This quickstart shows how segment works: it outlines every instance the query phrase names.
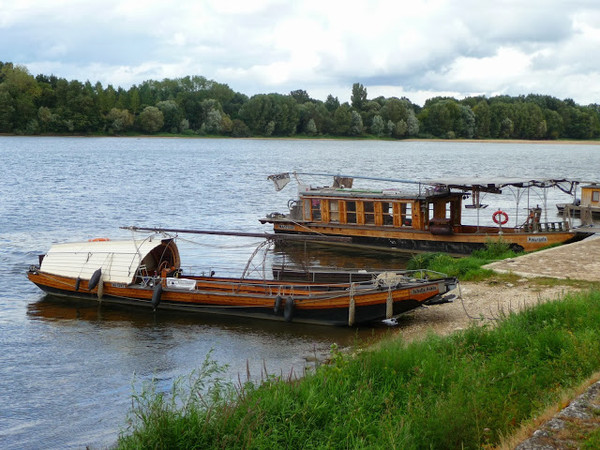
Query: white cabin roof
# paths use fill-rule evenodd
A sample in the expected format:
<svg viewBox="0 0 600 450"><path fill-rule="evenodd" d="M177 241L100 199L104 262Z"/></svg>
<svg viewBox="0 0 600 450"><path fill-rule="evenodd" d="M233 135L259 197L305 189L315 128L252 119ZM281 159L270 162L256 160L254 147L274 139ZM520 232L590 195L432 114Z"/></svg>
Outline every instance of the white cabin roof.
<svg viewBox="0 0 600 450"><path fill-rule="evenodd" d="M143 260L154 263L155 268L163 254L170 263L179 266L179 253L175 242L169 239L163 240L154 236L144 240L102 241L92 241L56 244L52 245L42 261L40 268L42 272L68 277L80 278L88 281L97 269L102 269L102 281L124 283L132 283ZM153 257L148 257L153 250L162 246Z"/></svg>

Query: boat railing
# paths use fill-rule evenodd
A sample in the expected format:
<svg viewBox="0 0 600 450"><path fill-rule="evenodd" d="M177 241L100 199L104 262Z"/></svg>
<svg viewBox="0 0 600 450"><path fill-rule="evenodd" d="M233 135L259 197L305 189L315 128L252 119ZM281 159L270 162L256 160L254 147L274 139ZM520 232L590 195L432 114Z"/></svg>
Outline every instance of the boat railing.
<svg viewBox="0 0 600 450"><path fill-rule="evenodd" d="M568 230L568 225L563 221L549 221L547 222L527 222L517 228L525 232L530 232L534 233L539 232L563 232Z"/></svg>
<svg viewBox="0 0 600 450"><path fill-rule="evenodd" d="M291 295L304 296L322 293L330 293L338 292L345 295L349 288L362 291L387 289L404 284L411 284L445 278L446 274L425 269L418 269L414 270L389 270L373 271L371 279L359 281L343 281L327 282L299 281L253 278L239 278L232 276L215 276L215 270L193 273L183 269L179 273L180 280L195 280L195 285L192 289L200 290L208 288L234 293L259 292L268 296L287 296ZM158 284L169 285L167 279L174 280L169 276L164 279L159 276L153 276L144 279L141 285L152 287ZM180 288L187 289L188 284L182 284Z"/></svg>

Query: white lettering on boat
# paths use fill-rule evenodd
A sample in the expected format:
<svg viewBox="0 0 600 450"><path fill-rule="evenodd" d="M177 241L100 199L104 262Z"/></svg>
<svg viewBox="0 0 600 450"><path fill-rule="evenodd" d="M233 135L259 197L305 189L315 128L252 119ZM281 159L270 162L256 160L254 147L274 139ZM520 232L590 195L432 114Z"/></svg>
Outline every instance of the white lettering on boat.
<svg viewBox="0 0 600 450"><path fill-rule="evenodd" d="M414 295L427 293L437 291L438 289L437 285L429 285L427 286L419 287L411 289L410 293Z"/></svg>
<svg viewBox="0 0 600 450"><path fill-rule="evenodd" d="M279 229L286 229L293 230L295 226L291 225L278 224L277 227Z"/></svg>
<svg viewBox="0 0 600 450"><path fill-rule="evenodd" d="M528 236L527 238L527 242L532 243L544 243L548 242L548 240L546 236Z"/></svg>

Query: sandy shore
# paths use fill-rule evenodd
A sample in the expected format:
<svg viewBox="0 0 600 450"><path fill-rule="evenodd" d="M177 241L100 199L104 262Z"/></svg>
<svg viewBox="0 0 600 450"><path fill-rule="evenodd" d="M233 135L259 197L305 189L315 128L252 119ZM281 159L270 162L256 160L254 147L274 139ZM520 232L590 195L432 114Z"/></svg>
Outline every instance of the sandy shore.
<svg viewBox="0 0 600 450"><path fill-rule="evenodd" d="M476 283L470 282L461 282L458 289L454 292L458 297L451 303L422 307L398 317L398 327L393 330L405 339L409 341L423 337L430 333L442 335L447 335L466 328L473 324L495 323L502 315L518 311L542 302L559 299L567 293L579 290L567 285L543 286L536 282L522 277L516 283L494 280Z"/></svg>

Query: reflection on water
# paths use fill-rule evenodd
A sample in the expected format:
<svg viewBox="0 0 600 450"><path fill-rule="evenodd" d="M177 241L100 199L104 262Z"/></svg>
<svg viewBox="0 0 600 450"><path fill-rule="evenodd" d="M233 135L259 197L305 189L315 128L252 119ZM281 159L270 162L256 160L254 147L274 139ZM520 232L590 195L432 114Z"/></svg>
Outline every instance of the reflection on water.
<svg viewBox="0 0 600 450"><path fill-rule="evenodd" d="M363 270L404 270L411 255L407 253L392 253L381 251L358 250L354 248L336 245L312 243L282 242L278 241L273 250L272 257L273 264L300 268L307 267L333 268Z"/></svg>
<svg viewBox="0 0 600 450"><path fill-rule="evenodd" d="M116 434L123 425L130 401L132 383L139 389L141 381L156 379L158 389L167 392L176 378L199 368L208 355L221 366L227 366L226 376L233 380L263 380L267 374L282 376L300 376L328 355L333 341L342 347L377 339L388 331L385 327L352 329L269 321L258 321L241 318L224 318L159 310L155 313L144 309L114 305L100 305L84 301L73 301L48 295L28 305L26 313L34 336L32 340L22 339L18 346L26 361L18 356L19 348L13 348L14 360L1 373L25 381L19 383L19 407L27 411L27 427L21 428L22 420L16 420L8 426L14 440L23 443L33 430L44 430L44 440L49 448L62 448L94 443L98 446L108 445L116 439ZM73 411L62 415L67 419L58 424L52 415L39 416L37 410L41 407L49 411ZM83 434L72 432L74 424ZM93 414L81 412L93 409Z"/></svg>
<svg viewBox="0 0 600 450"><path fill-rule="evenodd" d="M250 336L269 341L277 342L283 339L291 341L312 343L316 345L322 342L327 346L332 342L342 346L348 346L377 336L390 327L383 325L373 325L351 328L307 324L289 323L280 321L262 320L240 317L226 317L210 314L192 313L164 310L152 311L146 308L110 304L100 305L91 301L67 299L47 294L40 301L27 305L27 315L32 319L49 321L59 325L72 326L74 320L88 322L104 328L126 328L133 327L140 330L167 328L192 329L194 333L213 335L217 333L229 333L246 337Z"/></svg>

